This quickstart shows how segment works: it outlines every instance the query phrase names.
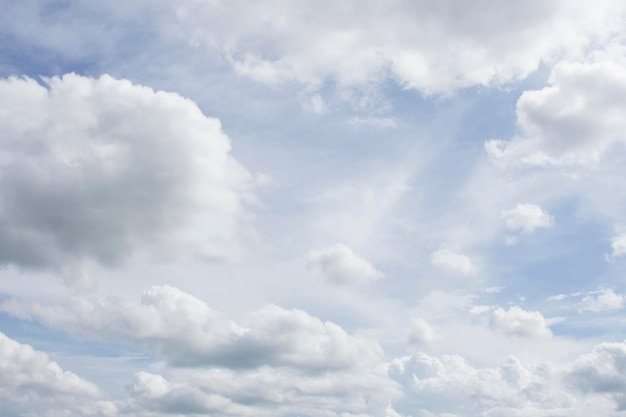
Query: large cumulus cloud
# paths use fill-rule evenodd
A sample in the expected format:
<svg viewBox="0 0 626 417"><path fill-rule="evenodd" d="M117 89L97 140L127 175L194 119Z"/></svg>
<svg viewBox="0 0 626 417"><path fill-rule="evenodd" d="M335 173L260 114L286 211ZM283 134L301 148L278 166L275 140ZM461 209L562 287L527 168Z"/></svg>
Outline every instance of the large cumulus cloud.
<svg viewBox="0 0 626 417"><path fill-rule="evenodd" d="M97 79L68 74L44 80L43 85L32 79L11 77L0 81L0 232L0 262L35 267L55 267L88 259L107 264L120 262L134 253L142 252L163 258L178 258L192 256L215 259L232 259L240 256L239 238L247 215L243 204L250 196L250 175L230 154L230 141L222 131L218 120L204 116L194 103L176 94L157 91L104 75Z"/></svg>

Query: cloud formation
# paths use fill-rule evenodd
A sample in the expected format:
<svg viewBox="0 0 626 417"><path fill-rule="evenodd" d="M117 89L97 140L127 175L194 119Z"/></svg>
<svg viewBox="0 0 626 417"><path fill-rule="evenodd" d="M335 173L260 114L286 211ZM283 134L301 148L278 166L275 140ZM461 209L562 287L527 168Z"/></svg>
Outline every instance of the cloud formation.
<svg viewBox="0 0 626 417"><path fill-rule="evenodd" d="M537 311L527 311L518 306L513 306L506 310L500 307L494 310L490 320L490 324L493 329L515 338L534 338L549 337L553 334L547 324L545 319L541 313Z"/></svg>
<svg viewBox="0 0 626 417"><path fill-rule="evenodd" d="M624 307L624 303L626 302L626 297L621 294L617 294L611 289L604 289L595 294L588 295L583 298L580 304L579 310L582 312L586 311L595 312L601 312L613 310L618 310Z"/></svg>
<svg viewBox="0 0 626 417"><path fill-rule="evenodd" d="M308 267L318 271L329 281L336 284L364 284L383 277L383 273L377 270L370 262L354 253L350 248L342 244L336 244L329 247L318 250L313 250L309 253L308 260Z"/></svg>
<svg viewBox="0 0 626 417"><path fill-rule="evenodd" d="M177 16L191 39L210 48L220 45L237 73L264 83L275 84L296 82L315 87L329 81L345 86L373 83L389 78L408 88L416 89L428 94L446 94L458 89L476 85L501 85L522 79L538 68L541 63L554 57L575 55L594 39L607 37L621 28L618 17L624 8L615 2L602 0L592 5L584 2L558 1L547 3L535 0L519 5L490 1L472 4L448 0L441 2L435 7L428 1L393 0L382 5L374 0L336 3L308 1L285 4L280 13L272 13L271 2L265 1L235 3L222 1L208 3L186 2L177 4ZM244 16L261 16L250 20Z"/></svg>
<svg viewBox="0 0 626 417"><path fill-rule="evenodd" d="M518 204L515 208L508 210L503 210L501 214L505 222L507 228L511 230L520 230L524 232L530 233L539 228L544 228L553 226L554 222L554 217L539 206L534 204Z"/></svg>
<svg viewBox="0 0 626 417"><path fill-rule="evenodd" d="M43 85L30 78L11 78L0 80L0 223L0 262L31 267L61 267L69 263L92 260L108 265L118 263L136 253L149 253L160 258L178 259L191 256L215 259L234 259L240 256L240 235L247 216L243 203L251 198L250 174L230 155L230 145L217 120L204 116L193 102L173 93L159 92L105 75L95 79L72 74L44 80Z"/></svg>
<svg viewBox="0 0 626 417"><path fill-rule="evenodd" d="M476 268L469 257L465 255L457 253L449 249L443 248L436 251L431 254L431 261L433 265L440 267L446 268L457 273L464 275L470 275L476 272Z"/></svg>
<svg viewBox="0 0 626 417"><path fill-rule="evenodd" d="M517 103L517 124L522 133L507 142L494 140L486 143L486 150L495 160L506 164L547 165L585 165L599 161L603 154L615 144L625 140L626 123L621 115L626 111L626 106L621 98L626 92L626 74L624 52L624 46L610 46L606 51L596 52L584 61L564 61L554 67L549 81L550 85L542 89L523 92Z"/></svg>
<svg viewBox="0 0 626 417"><path fill-rule="evenodd" d="M264 366L293 367L311 372L355 367L362 362L370 363L383 355L377 343L349 334L336 324L322 321L300 310L287 310L274 305L268 305L250 315L240 323L230 320L221 313L211 309L205 302L176 288L168 286L154 286L143 293L141 303L128 303L113 299L101 299L93 301L85 298L74 298L67 304L61 307L23 304L15 300L8 300L1 304L0 309L23 318L34 318L53 328L95 340L111 340L138 345L155 354L163 357L170 363L177 366L214 366L230 368L256 368Z"/></svg>
<svg viewBox="0 0 626 417"><path fill-rule="evenodd" d="M0 398L2 398L4 413L13 410L25 410L26 414L37 410L38 414L47 416L62 415L70 417L88 416L99 417L112 417L117 415L117 409L112 403L102 400L102 394L94 384L81 378L72 372L65 371L55 362L50 360L47 354L34 350L31 346L19 343L0 332Z"/></svg>

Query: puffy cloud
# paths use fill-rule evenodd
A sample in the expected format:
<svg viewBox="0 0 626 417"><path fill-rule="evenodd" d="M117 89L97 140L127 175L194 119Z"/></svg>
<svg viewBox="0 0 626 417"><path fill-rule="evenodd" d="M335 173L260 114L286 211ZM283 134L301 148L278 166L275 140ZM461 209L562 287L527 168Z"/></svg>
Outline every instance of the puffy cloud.
<svg viewBox="0 0 626 417"><path fill-rule="evenodd" d="M580 304L580 311L603 312L603 311L616 310L623 308L626 301L626 297L621 294L617 294L611 289L606 289L599 292L599 294L590 294L583 298Z"/></svg>
<svg viewBox="0 0 626 417"><path fill-rule="evenodd" d="M588 60L563 62L554 67L549 81L550 85L540 90L525 92L519 99L517 105L517 122L521 134L508 142L498 141L490 141L486 143L486 150L496 160L508 164L519 164L544 165L548 164L565 165L587 164L599 160L603 153L614 144L625 139L626 121L621 116L626 110L626 105L622 99L626 91L626 61L623 47L610 47L607 52L593 54Z"/></svg>
<svg viewBox="0 0 626 417"><path fill-rule="evenodd" d="M217 366L239 368L255 368L263 366L292 367L312 372L324 370L352 368L362 362L373 363L382 356L382 351L376 343L363 338L350 335L336 324L322 321L300 310L287 310L271 304L251 314L239 324L210 308L201 300L176 288L168 286L155 286L143 293L141 304L124 302L114 299L102 299L94 301L84 298L75 298L67 305L56 307L23 304L13 299L1 304L0 309L23 318L35 318L47 325L70 333L98 340L116 341L137 344L154 353L164 356L171 364L185 366Z"/></svg>
<svg viewBox="0 0 626 417"><path fill-rule="evenodd" d="M251 198L251 176L230 154L230 145L217 120L205 116L193 102L176 94L157 91L104 75L97 79L68 74L44 80L43 85L30 78L11 78L0 80L0 228L1 262L27 266L61 267L67 264L91 260L106 264L118 263L133 254L144 252L163 258L195 256L214 259L233 259L240 255L239 237L247 217L243 203Z"/></svg>
<svg viewBox="0 0 626 417"><path fill-rule="evenodd" d="M302 373L292 369L279 369L264 367L255 370L237 369L196 369L190 368L169 370L167 377L145 372L136 373L135 380L129 387L132 400L129 409L138 411L147 410L164 414L173 413L200 413L241 416L278 416L305 415L315 417L344 417L348 415L370 416L383 414L389 401L399 396L398 385L388 377L384 365L374 369L352 369L348 371L309 373Z"/></svg>
<svg viewBox="0 0 626 417"><path fill-rule="evenodd" d="M177 15L192 41L225 51L236 72L264 83L300 82L314 88L329 80L347 86L391 78L403 86L428 93L445 93L473 85L501 85L523 78L552 57L576 55L591 41L600 42L621 29L620 17L624 8L619 2L602 0L592 5L582 1L556 1L548 3L536 0L517 5L490 0L477 5L453 0L439 1L436 8L428 1L393 0L382 5L375 1L322 2L306 0L282 5L279 14L272 2L266 0L251 2L182 2L177 4Z"/></svg>
<svg viewBox="0 0 626 417"><path fill-rule="evenodd" d="M505 363L493 368L475 368L463 357L456 355L445 355L438 358L420 352L392 361L389 368L390 375L404 386L406 391L406 399L394 402L394 408L400 412L409 415L432 416L510 416L527 415L532 416L565 415L566 409L574 405L573 398L564 391L555 373L549 367L543 366L534 367L522 364L517 358L509 357Z"/></svg>
<svg viewBox="0 0 626 417"><path fill-rule="evenodd" d="M443 267L464 275L468 275L472 274L476 271L476 267L473 264L468 256L454 252L445 248L443 248L436 251L431 254L431 261L433 265Z"/></svg>
<svg viewBox="0 0 626 417"><path fill-rule="evenodd" d="M501 332L507 335L518 338L526 338L549 337L552 333L547 324L545 319L541 313L537 311L528 311L524 310L518 306L513 306L506 310L499 308L494 310L491 317L490 324L493 329Z"/></svg>
<svg viewBox="0 0 626 417"><path fill-rule="evenodd" d="M101 395L99 390L94 384L83 379L71 372L65 371L55 362L51 361L47 354L34 350L31 346L19 343L0 332L0 397L9 410L13 408L19 409L23 407L31 412L38 411L39 415L62 415L70 417L87 416L98 416L107 417L117 415L116 407L111 403L100 399Z"/></svg>
<svg viewBox="0 0 626 417"><path fill-rule="evenodd" d="M309 253L308 262L308 267L319 271L331 282L339 284L360 284L369 282L376 279L380 278L384 275L374 267L370 262L354 253L350 248L342 244L337 244L320 250L314 250Z"/></svg>
<svg viewBox="0 0 626 417"><path fill-rule="evenodd" d="M172 384L160 375L141 371L136 373L133 383L128 387L133 400L126 408L140 414L147 412L157 412L166 415L213 414L242 416L254 414L247 407L235 404L228 399L222 396L206 392L198 388L181 383Z"/></svg>
<svg viewBox="0 0 626 417"><path fill-rule="evenodd" d="M566 376L567 380L573 385L584 392L606 393L612 395L616 402L619 409L622 410L626 409L626 395L624 395L626 387L626 342L624 343L603 343L596 346L593 351L580 357L570 365Z"/></svg>
<svg viewBox="0 0 626 417"><path fill-rule="evenodd" d="M532 232L538 228L551 227L554 223L554 217L537 205L531 204L518 204L515 208L502 211L502 216L505 221L506 227L511 230L521 230L525 232Z"/></svg>

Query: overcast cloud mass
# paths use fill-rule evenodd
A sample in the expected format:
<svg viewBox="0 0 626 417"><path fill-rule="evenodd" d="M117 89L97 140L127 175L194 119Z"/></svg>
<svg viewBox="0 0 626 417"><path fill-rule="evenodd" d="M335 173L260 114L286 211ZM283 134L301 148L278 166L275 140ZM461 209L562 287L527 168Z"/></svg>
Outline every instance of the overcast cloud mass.
<svg viewBox="0 0 626 417"><path fill-rule="evenodd" d="M10 417L164 417L168 416L297 417L626 417L626 32L626 3L616 0L442 1L123 0L106 1L0 0L0 415Z"/></svg>

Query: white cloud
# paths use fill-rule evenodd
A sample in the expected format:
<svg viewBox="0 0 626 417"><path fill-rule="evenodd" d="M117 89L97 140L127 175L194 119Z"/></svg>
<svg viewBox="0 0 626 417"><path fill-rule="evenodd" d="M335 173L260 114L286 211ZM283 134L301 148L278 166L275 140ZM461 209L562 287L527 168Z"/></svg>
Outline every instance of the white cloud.
<svg viewBox="0 0 626 417"><path fill-rule="evenodd" d="M383 415L390 401L400 396L397 384L388 377L385 365L374 369L352 369L348 371L309 373L302 373L295 370L264 367L255 370L206 368L202 369L187 368L169 369L166 376L144 372L137 373L130 390L134 409L161 413L165 415L175 413L188 413L263 417L297 415L316 417L344 417L350 415L366 416Z"/></svg>
<svg viewBox="0 0 626 417"><path fill-rule="evenodd" d="M297 82L315 87L329 81L345 86L361 85L389 78L396 80L400 85L430 94L446 93L473 85L501 85L520 79L537 69L540 64L557 56L575 56L593 40L602 41L621 29L620 15L624 8L619 2L603 0L593 4L560 0L548 3L536 0L524 3L523 7L495 1L482 2L478 5L455 1L446 1L433 8L429 2L393 0L382 6L376 1L348 1L343 3L304 1L284 5L278 13L271 1L261 1L236 3L221 1L207 3L187 2L178 4L177 14L183 29L193 41L214 49L219 44L237 72L261 82L272 84Z"/></svg>
<svg viewBox="0 0 626 417"><path fill-rule="evenodd" d="M420 346L427 346L442 339L443 337L438 329L435 328L427 321L421 318L413 318L410 323L407 333L408 343Z"/></svg>
<svg viewBox="0 0 626 417"><path fill-rule="evenodd" d="M542 314L537 311L528 311L524 310L518 306L513 306L506 310L499 308L494 310L491 317L490 324L493 329L516 338L529 338L550 337L552 333Z"/></svg>
<svg viewBox="0 0 626 417"><path fill-rule="evenodd" d="M517 103L517 124L522 133L508 142L500 141L491 141L486 143L486 150L495 160L507 164L554 165L583 165L598 161L603 154L614 144L625 140L626 120L621 116L626 110L626 105L622 99L626 91L626 61L623 47L611 47L605 52L597 52L585 61L564 61L555 66L549 81L550 85L540 90L528 91L522 94Z"/></svg>
<svg viewBox="0 0 626 417"><path fill-rule="evenodd" d="M515 208L502 211L502 216L505 221L506 227L511 230L521 230L525 232L532 232L536 229L554 226L554 217L537 205L531 204L518 204Z"/></svg>
<svg viewBox="0 0 626 417"><path fill-rule="evenodd" d="M397 127L397 123L395 119L390 117L368 117L364 118L360 117L355 117L350 120L350 124L358 127L360 126L378 128L392 128Z"/></svg>
<svg viewBox="0 0 626 417"><path fill-rule="evenodd" d="M383 277L383 274L374 267L370 262L354 253L350 248L342 244L337 244L320 250L314 250L309 253L308 260L308 267L317 270L323 274L325 278L331 282L339 284L363 284Z"/></svg>
<svg viewBox="0 0 626 417"><path fill-rule="evenodd" d="M436 251L431 254L431 261L433 265L446 268L458 273L465 275L470 275L476 272L476 268L468 256L454 252L445 248L443 248Z"/></svg>
<svg viewBox="0 0 626 417"><path fill-rule="evenodd" d="M626 232L617 236L613 237L611 243L612 253L612 257L616 257L626 255Z"/></svg>
<svg viewBox="0 0 626 417"><path fill-rule="evenodd" d="M514 357L510 357L502 364L493 368L475 368L464 358L458 355L430 356L423 352L393 360L388 369L391 376L405 387L407 399L394 402L395 409L408 415L433 416L483 416L494 415L501 416L526 415L531 416L562 415L566 409L578 405L563 389L558 380L549 367L534 367L526 365ZM549 414L554 411L559 414Z"/></svg>
<svg viewBox="0 0 626 417"><path fill-rule="evenodd" d="M248 216L243 203L251 198L251 176L230 154L230 144L218 120L206 117L193 102L173 93L159 92L105 75L96 79L67 74L45 80L44 86L29 78L11 78L0 81L0 244L3 248L0 261L17 265L61 267L69 263L93 260L106 264L117 263L136 253L147 252L162 259L195 256L216 259L234 259L240 255L239 239Z"/></svg>
<svg viewBox="0 0 626 417"><path fill-rule="evenodd" d="M381 357L382 353L377 343L349 334L336 324L322 321L300 310L287 310L274 305L268 305L253 313L239 323L230 320L220 313L211 309L205 302L176 288L168 286L154 286L143 293L141 304L124 302L114 299L101 299L94 301L84 298L73 298L68 304L57 307L23 304L16 300L8 300L0 305L0 310L25 318L34 318L51 327L94 340L115 341L135 344L163 357L173 364L191 366L207 365L240 368L255 368L263 366L292 367L312 371L351 368L363 362L371 362Z"/></svg>
<svg viewBox="0 0 626 417"><path fill-rule="evenodd" d="M31 346L19 343L0 332L0 395L4 408L24 409L28 413L37 410L40 415L62 415L70 417L89 416L111 417L117 415L116 407L111 403L100 399L102 395L99 390L94 384L83 379L71 372L65 371L55 362L51 361L47 354L34 350Z"/></svg>
<svg viewBox="0 0 626 417"><path fill-rule="evenodd" d="M611 289L604 289L598 294L594 294L588 295L582 299L579 309L582 313L582 311L600 312L612 310L617 310L623 308L626 301L626 297L621 294L617 294Z"/></svg>
<svg viewBox="0 0 626 417"><path fill-rule="evenodd" d="M603 343L594 347L593 351L581 356L572 363L568 368L566 376L568 382L569 382L585 393L591 392L598 393L610 394L615 401L619 410L623 410L626 405L626 396L624 392L626 388L626 343Z"/></svg>

